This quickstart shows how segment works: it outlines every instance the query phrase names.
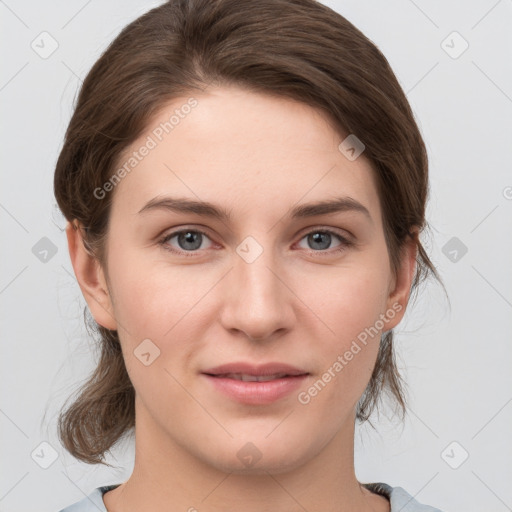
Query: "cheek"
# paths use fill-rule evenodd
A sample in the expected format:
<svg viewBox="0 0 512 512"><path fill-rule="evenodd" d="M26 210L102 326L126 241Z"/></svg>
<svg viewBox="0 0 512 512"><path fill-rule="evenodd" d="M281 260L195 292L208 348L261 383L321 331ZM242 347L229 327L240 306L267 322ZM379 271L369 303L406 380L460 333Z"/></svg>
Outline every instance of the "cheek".
<svg viewBox="0 0 512 512"><path fill-rule="evenodd" d="M118 245L111 253L111 265L110 280L114 292L113 303L127 371L137 391L161 389L165 381L172 387L174 382L172 376L180 366L185 366L193 353L194 341L198 339L198 332L200 325L190 320L200 309L200 299L211 286L208 279L204 278L194 284L191 265L186 269L152 264Z"/></svg>
<svg viewBox="0 0 512 512"><path fill-rule="evenodd" d="M325 328L327 344L340 348L348 341L356 337L367 328L373 326L385 309L387 302L389 276L387 267L374 261L366 264L341 266L337 268L328 268L321 272L301 275L296 284L297 295Z"/></svg>
<svg viewBox="0 0 512 512"><path fill-rule="evenodd" d="M333 408L334 416L342 414L342 409L348 404L355 405L364 390L371 376L379 348L382 331L386 329L380 319L386 308L387 288L389 275L386 266L374 260L373 265L349 266L325 273L323 277L319 275L304 277L296 293L314 313L310 316L318 326L311 338L311 352L317 354L322 371L314 388L306 390L305 402L310 398L317 404L313 407L323 407L328 402Z"/></svg>
<svg viewBox="0 0 512 512"><path fill-rule="evenodd" d="M157 340L171 336L175 326L184 319L188 313L200 300L215 282L193 265L171 265L161 258L156 261L143 257L142 250L138 255L136 251L131 255L128 249L121 259L119 251L113 251L112 261L117 262L113 267L111 279L115 294L114 307L116 318L134 342L138 339L153 338Z"/></svg>

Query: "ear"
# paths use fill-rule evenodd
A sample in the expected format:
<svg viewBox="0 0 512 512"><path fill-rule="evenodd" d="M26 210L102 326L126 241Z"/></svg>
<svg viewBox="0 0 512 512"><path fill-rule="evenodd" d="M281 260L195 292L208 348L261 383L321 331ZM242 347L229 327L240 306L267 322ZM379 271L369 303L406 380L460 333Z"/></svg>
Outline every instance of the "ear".
<svg viewBox="0 0 512 512"><path fill-rule="evenodd" d="M401 250L400 257L400 264L396 274L391 281L389 294L387 300L387 310L392 310L397 313L386 323L386 330L390 330L397 325L402 319L405 313L410 294L412 284L416 270L417 262L416 263L417 251L418 228L413 228L411 235L404 244Z"/></svg>
<svg viewBox="0 0 512 512"><path fill-rule="evenodd" d="M99 262L85 246L82 236L82 228L76 220L71 223L69 221L66 227L66 232L70 257L74 272L83 295L96 322L100 325L108 329L113 330L117 330L117 323L114 317L112 304L107 284L103 270Z"/></svg>

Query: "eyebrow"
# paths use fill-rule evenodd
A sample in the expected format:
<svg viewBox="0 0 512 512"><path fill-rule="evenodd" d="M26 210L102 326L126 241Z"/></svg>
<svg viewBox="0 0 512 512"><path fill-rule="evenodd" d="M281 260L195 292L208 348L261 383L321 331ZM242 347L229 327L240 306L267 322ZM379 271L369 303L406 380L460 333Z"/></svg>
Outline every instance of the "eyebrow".
<svg viewBox="0 0 512 512"><path fill-rule="evenodd" d="M145 212L162 209L178 213L190 213L206 217L214 218L224 222L229 222L231 219L231 212L210 202L198 201L186 198L161 197L157 196L144 205L138 213L140 214ZM288 215L293 219L307 218L316 216L332 214L343 212L356 212L361 213L371 221L373 220L368 209L359 202L350 197L340 197L335 199L309 203L299 205L289 210Z"/></svg>

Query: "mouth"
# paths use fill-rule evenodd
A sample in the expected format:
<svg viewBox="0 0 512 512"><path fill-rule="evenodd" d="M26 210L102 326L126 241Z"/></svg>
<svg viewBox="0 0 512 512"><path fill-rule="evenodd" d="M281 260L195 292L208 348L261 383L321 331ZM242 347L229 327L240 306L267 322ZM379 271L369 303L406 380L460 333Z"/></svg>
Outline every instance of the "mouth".
<svg viewBox="0 0 512 512"><path fill-rule="evenodd" d="M285 363L275 362L271 362L257 365L249 362L234 362L220 365L203 371L202 373L214 376L220 376L234 378L239 380L239 376L256 377L263 377L280 378L284 376L294 376L308 374L306 370Z"/></svg>
<svg viewBox="0 0 512 512"><path fill-rule="evenodd" d="M296 367L280 363L271 363L257 366L246 363L232 363L207 370L201 373L216 391L240 403L251 405L265 405L284 398L298 388L310 374L306 371Z"/></svg>
<svg viewBox="0 0 512 512"><path fill-rule="evenodd" d="M265 382L292 376L285 373L281 373L270 375L256 375L237 373L227 373L225 374L209 374L213 377L232 379L247 382Z"/></svg>

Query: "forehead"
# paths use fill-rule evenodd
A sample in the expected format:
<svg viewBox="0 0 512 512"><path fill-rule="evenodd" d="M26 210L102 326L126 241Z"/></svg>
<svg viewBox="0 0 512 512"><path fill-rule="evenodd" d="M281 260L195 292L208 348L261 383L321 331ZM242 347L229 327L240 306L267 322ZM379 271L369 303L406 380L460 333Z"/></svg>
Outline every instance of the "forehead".
<svg viewBox="0 0 512 512"><path fill-rule="evenodd" d="M131 214L137 212L152 198L166 194L223 204L228 208L241 213L255 210L262 214L280 206L288 208L294 204L332 197L348 196L362 203L379 218L379 203L372 166L363 154L354 160L349 160L338 146L348 134L340 133L320 110L292 99L251 92L234 87L208 89L205 93L179 97L166 104L152 117L142 135L124 151L119 160L116 169L125 168L124 176L115 187L113 208Z"/></svg>

